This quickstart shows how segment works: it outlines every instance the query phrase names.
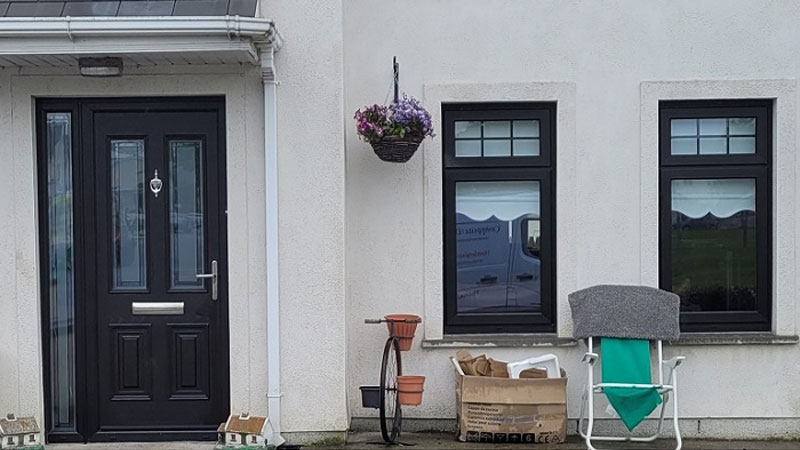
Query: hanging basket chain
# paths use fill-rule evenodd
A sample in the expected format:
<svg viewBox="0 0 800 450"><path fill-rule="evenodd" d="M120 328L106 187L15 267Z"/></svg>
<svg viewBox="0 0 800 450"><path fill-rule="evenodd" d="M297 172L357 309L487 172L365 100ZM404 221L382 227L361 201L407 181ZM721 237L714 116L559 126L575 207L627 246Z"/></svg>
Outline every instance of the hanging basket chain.
<svg viewBox="0 0 800 450"><path fill-rule="evenodd" d="M393 72L394 94L394 103L399 103L399 64L397 61L396 55L393 59Z"/></svg>

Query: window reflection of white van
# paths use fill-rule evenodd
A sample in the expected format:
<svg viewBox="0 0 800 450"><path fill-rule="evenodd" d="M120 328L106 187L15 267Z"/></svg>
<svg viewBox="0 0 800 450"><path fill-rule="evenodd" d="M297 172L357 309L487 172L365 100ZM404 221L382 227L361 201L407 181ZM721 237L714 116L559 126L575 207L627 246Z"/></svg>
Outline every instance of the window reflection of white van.
<svg viewBox="0 0 800 450"><path fill-rule="evenodd" d="M517 312L524 313L539 312L541 307L540 290L540 219L534 215L525 215L510 221L500 220L493 216L486 220L476 221L463 214L457 214L457 235L456 239L457 259L457 308L459 313L510 313Z"/></svg>

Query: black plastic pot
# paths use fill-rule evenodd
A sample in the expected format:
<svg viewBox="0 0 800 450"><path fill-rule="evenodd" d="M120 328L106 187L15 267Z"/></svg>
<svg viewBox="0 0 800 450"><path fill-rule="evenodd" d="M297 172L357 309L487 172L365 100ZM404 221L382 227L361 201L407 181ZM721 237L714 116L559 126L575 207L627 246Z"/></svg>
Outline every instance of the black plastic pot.
<svg viewBox="0 0 800 450"><path fill-rule="evenodd" d="M376 409L380 407L380 386L360 386L359 388L361 392L362 398L362 406L366 408L376 408Z"/></svg>

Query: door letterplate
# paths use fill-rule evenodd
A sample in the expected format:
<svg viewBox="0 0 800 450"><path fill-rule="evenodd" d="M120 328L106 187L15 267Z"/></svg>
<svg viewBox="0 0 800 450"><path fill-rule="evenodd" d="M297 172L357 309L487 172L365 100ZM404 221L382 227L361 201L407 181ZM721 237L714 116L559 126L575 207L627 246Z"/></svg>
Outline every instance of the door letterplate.
<svg viewBox="0 0 800 450"><path fill-rule="evenodd" d="M184 315L184 302L132 302L132 315Z"/></svg>
<svg viewBox="0 0 800 450"><path fill-rule="evenodd" d="M211 288L212 300L216 301L218 298L218 264L217 260L211 260L211 273L205 274L196 274L197 279L203 279L210 278L212 284Z"/></svg>

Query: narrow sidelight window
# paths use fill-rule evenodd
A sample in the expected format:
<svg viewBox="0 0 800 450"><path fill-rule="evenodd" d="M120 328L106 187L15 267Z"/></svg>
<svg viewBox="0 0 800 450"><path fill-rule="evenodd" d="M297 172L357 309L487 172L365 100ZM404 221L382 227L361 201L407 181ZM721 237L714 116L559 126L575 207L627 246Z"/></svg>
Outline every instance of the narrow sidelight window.
<svg viewBox="0 0 800 450"><path fill-rule="evenodd" d="M765 331L771 328L771 278L772 102L767 100L738 100L734 101L686 101L660 102L660 282L661 288L673 291L681 297L681 326L683 331Z"/></svg>
<svg viewBox="0 0 800 450"><path fill-rule="evenodd" d="M555 328L554 288L555 260L554 217L555 103L494 103L490 104L452 104L443 106L443 157L444 185L445 333L553 332Z"/></svg>
<svg viewBox="0 0 800 450"><path fill-rule="evenodd" d="M46 188L43 198L44 206L41 210L47 251L42 253L42 261L46 268L43 294L49 298L49 326L50 346L49 351L51 388L52 427L59 430L75 430L75 257L73 207L73 118L71 112L49 112L45 114L44 138L45 144L44 148Z"/></svg>

